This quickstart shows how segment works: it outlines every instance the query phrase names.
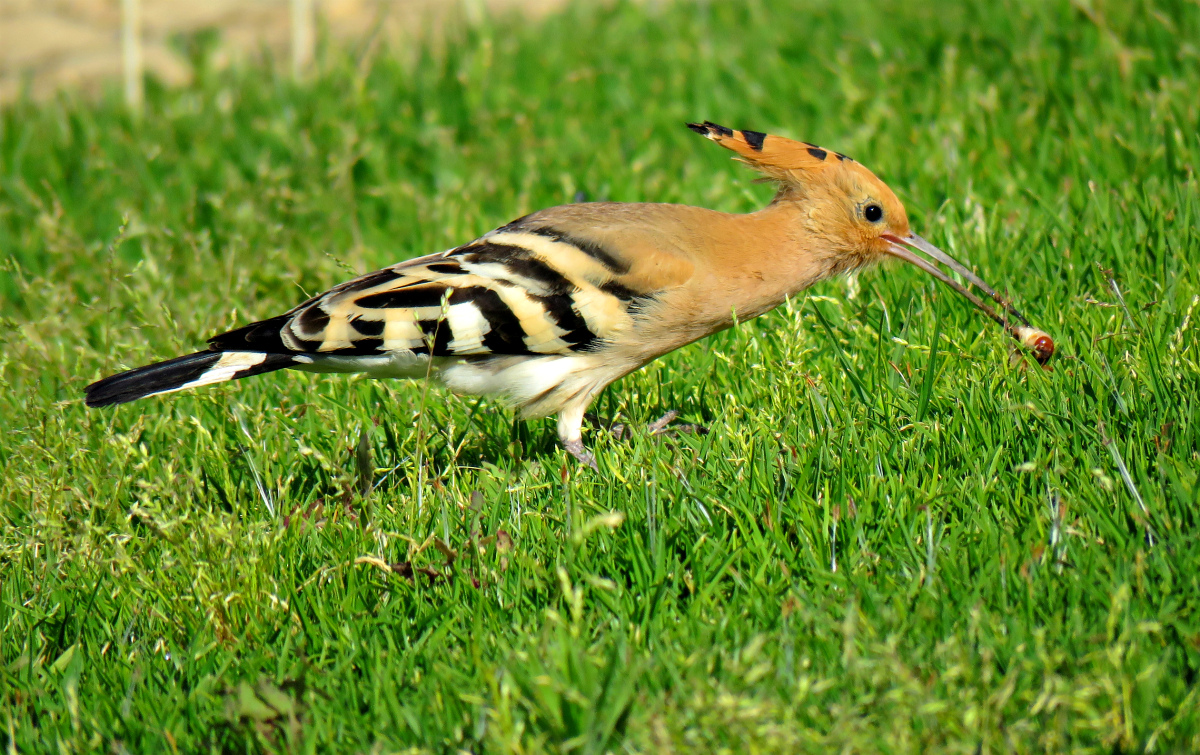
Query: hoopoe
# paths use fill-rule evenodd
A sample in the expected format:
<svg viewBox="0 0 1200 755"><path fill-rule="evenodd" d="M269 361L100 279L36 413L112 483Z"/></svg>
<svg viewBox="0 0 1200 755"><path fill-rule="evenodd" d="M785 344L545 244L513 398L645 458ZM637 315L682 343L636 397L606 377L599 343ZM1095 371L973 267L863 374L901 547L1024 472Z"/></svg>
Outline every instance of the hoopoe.
<svg viewBox="0 0 1200 755"><path fill-rule="evenodd" d="M779 186L770 205L749 214L731 214L685 205L601 202L553 207L524 216L458 248L396 264L336 286L285 313L211 338L209 349L108 377L86 387L86 405L99 407L289 368L313 372L362 372L375 377L436 379L457 394L497 395L527 419L557 414L558 437L566 450L591 467L596 463L582 443L581 426L585 410L604 387L668 352L766 312L820 280L893 256L915 265L959 292L1033 351L1041 363L1053 354L1053 342L970 270L911 231L904 207L892 190L864 166L844 155L805 142L707 123L686 125L727 149ZM986 294L1007 314L1003 317L936 265L940 262Z"/></svg>

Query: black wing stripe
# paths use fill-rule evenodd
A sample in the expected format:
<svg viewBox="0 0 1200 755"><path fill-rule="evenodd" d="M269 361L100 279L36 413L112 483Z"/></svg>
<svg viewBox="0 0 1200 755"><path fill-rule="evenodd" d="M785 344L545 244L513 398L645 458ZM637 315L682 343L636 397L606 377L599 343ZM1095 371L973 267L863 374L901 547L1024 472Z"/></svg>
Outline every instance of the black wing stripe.
<svg viewBox="0 0 1200 755"><path fill-rule="evenodd" d="M609 281L597 287L602 291L615 297L624 302L631 302L638 299L644 298L643 295L615 281Z"/></svg>
<svg viewBox="0 0 1200 755"><path fill-rule="evenodd" d="M531 233L573 246L599 262L611 272L617 274L624 274L629 272L630 266L620 260L602 245L576 237L547 226L527 229Z"/></svg>
<svg viewBox="0 0 1200 755"><path fill-rule="evenodd" d="M467 262L507 264L516 259L528 258L531 252L523 246L485 241L478 241L455 250L452 254L456 258L460 257Z"/></svg>
<svg viewBox="0 0 1200 755"><path fill-rule="evenodd" d="M509 232L517 232L523 230L523 226L531 214L527 214L516 219L497 229L496 229L495 233Z"/></svg>
<svg viewBox="0 0 1200 755"><path fill-rule="evenodd" d="M468 290L473 293L471 300L489 325L489 330L482 337L483 346L490 352L496 354L531 354L524 340L526 333L513 313L496 292L490 289L480 287Z"/></svg>
<svg viewBox="0 0 1200 755"><path fill-rule="evenodd" d="M574 301L571 296L562 294L547 296L533 296L529 297L542 305L548 314L566 333L559 338L580 348L590 344L596 340L596 335L589 328L583 317L578 314L574 307Z"/></svg>
<svg viewBox="0 0 1200 755"><path fill-rule="evenodd" d="M350 319L351 326L361 335L369 337L378 337L382 335L386 322L385 320L368 320L361 317L354 317Z"/></svg>
<svg viewBox="0 0 1200 755"><path fill-rule="evenodd" d="M396 309L405 308L440 307L446 292L449 287L443 284L439 285L433 284L407 286L398 289L372 294L355 299L355 304L361 308Z"/></svg>
<svg viewBox="0 0 1200 755"><path fill-rule="evenodd" d="M529 250L521 246L486 242L482 242L461 249L464 262L486 264L501 264L514 275L541 284L551 293L565 293L575 288L560 272L532 255Z"/></svg>
<svg viewBox="0 0 1200 755"><path fill-rule="evenodd" d="M431 354L435 356L449 356L455 353L450 347L450 343L453 339L452 327L443 319L420 321L418 324L425 336L425 345L412 349L413 353L420 354Z"/></svg>
<svg viewBox="0 0 1200 755"><path fill-rule="evenodd" d="M390 268L385 268L365 275L335 287L319 298L325 298L328 294L352 291L362 291L380 286L402 278L405 274Z"/></svg>
<svg viewBox="0 0 1200 755"><path fill-rule="evenodd" d="M507 266L515 275L542 284L550 294L564 294L578 289L558 271L536 258L529 257L524 259L515 259L509 262Z"/></svg>
<svg viewBox="0 0 1200 755"><path fill-rule="evenodd" d="M293 321L291 326L293 334L300 338L322 340L322 333L328 325L330 320L330 315L323 310L319 304L314 304L298 314Z"/></svg>

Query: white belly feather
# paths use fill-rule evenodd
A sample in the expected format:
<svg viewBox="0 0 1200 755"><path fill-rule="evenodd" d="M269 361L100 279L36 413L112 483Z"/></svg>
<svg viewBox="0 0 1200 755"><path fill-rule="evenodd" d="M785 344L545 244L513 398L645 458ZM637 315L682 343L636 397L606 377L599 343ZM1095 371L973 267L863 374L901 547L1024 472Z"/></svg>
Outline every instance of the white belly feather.
<svg viewBox="0 0 1200 755"><path fill-rule="evenodd" d="M320 373L363 373L376 378L422 379L428 376L457 394L495 396L507 405L517 407L524 418L544 416L558 412L563 405L585 393L591 394L627 372L629 368L603 364L592 354L529 356L510 356L486 358L434 357L432 366L428 356L402 352L397 354L361 357L349 356L313 355L311 364L296 365L295 369Z"/></svg>

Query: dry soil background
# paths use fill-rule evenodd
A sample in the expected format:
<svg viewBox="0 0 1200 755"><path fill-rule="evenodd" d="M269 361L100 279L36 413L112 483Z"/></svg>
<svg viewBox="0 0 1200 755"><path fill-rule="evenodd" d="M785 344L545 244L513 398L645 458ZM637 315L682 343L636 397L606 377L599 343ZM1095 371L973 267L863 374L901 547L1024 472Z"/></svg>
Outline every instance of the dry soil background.
<svg viewBox="0 0 1200 755"><path fill-rule="evenodd" d="M0 102L16 97L26 86L34 97L44 97L64 86L96 92L104 82L121 76L122 62L119 39L120 0L0 0ZM221 60L228 60L265 49L286 57L290 38L289 0L141 0L145 69L167 83L185 83L192 71L172 40L208 29L219 30ZM363 37L378 29L385 38L407 40L436 28L449 13L472 15L518 9L536 16L562 5L564 0L314 0L319 26L334 38Z"/></svg>

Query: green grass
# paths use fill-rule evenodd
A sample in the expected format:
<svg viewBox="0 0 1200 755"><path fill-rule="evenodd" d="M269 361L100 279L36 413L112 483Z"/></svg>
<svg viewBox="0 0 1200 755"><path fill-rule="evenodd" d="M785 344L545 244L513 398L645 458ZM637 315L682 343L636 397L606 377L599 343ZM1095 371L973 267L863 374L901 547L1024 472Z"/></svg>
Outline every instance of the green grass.
<svg viewBox="0 0 1200 755"><path fill-rule="evenodd" d="M1168 752L1200 749L1200 349L1199 4L1183 0L889 3L756 1L575 9L536 24L501 18L410 50L327 49L311 81L294 85L277 65L214 72L197 43L198 78L185 90L149 86L146 116L133 122L115 97L6 105L0 131L0 335L0 745L21 752L283 751L696 752ZM108 372L197 349L209 335L282 310L355 272L453 246L524 213L575 197L681 202L743 212L767 202L771 191L682 124L703 118L812 141L857 157L898 190L918 232L974 265L1058 341L1052 372L1039 370L967 304L913 268L890 266L821 285L776 312L670 355L612 386L595 405L603 419L645 424L670 409L712 428L709 435L621 441L590 431L601 471L583 470L556 448L550 421L521 424L497 405L401 383L283 373L99 412L82 407L82 386ZM413 578L382 568L407 561Z"/></svg>

